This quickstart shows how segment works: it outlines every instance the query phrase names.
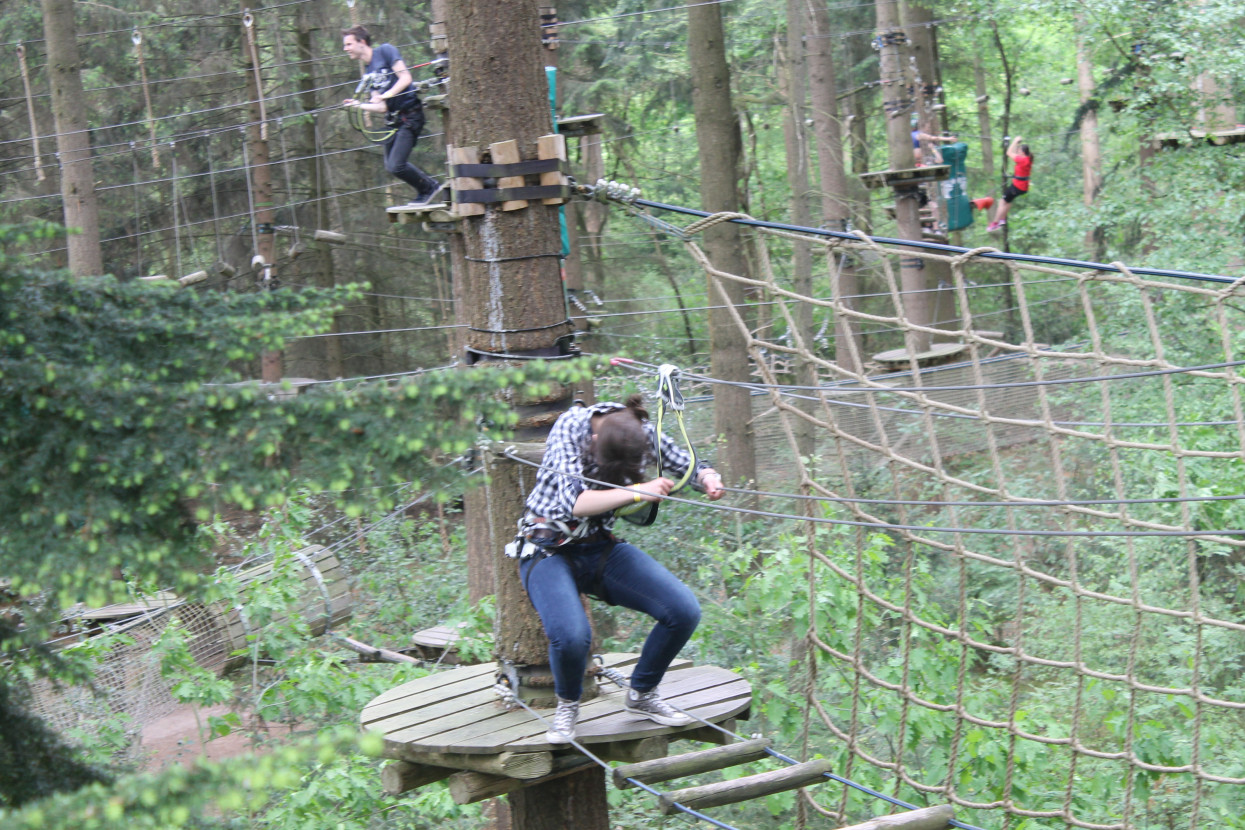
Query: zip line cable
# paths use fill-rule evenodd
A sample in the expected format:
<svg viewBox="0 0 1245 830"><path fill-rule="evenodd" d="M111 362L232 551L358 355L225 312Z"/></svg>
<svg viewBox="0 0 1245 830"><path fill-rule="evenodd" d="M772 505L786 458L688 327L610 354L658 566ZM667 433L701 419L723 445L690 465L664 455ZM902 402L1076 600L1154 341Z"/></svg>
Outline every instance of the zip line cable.
<svg viewBox="0 0 1245 830"><path fill-rule="evenodd" d="M971 253L980 258L1032 263L1116 273L1126 273L1119 265L1080 260L989 250L973 249L921 240L870 236L869 240L877 244L921 249L959 255ZM850 233L747 218L732 218L727 221L749 227L784 231L859 242L861 237ZM1128 271L1134 274L1203 281L1230 285L1236 283L1241 279L1222 275L1144 267L1129 267ZM633 204L649 208L704 218L713 217L715 213L637 198Z"/></svg>
<svg viewBox="0 0 1245 830"><path fill-rule="evenodd" d="M777 519L795 522L809 522L831 526L855 527L880 532L890 530L926 533L939 533L1017 537L1058 538L1211 538L1245 536L1245 529L1109 531L1060 530L1030 530L1007 528L954 527L931 525L919 525L879 521L872 522L801 515L711 503L674 496L664 496L665 501L693 505L700 509L720 511L737 515ZM619 487L611 483L559 470L554 470L560 474L583 482L645 495L640 491L630 487ZM511 460L538 469L550 469L540 463L523 459L508 450L501 455ZM1240 544L1239 540L1223 539L1227 543ZM736 490L742 493L753 493L749 490Z"/></svg>

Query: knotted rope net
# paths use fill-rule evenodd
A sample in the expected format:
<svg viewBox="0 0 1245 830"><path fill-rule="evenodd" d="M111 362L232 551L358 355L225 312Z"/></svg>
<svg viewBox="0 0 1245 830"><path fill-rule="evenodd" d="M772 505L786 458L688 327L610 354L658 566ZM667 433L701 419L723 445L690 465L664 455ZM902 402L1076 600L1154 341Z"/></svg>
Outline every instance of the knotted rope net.
<svg viewBox="0 0 1245 830"><path fill-rule="evenodd" d="M711 301L729 304L729 283L743 284L748 301L730 306L757 376L752 416L758 436L776 438L762 470L792 470L809 520L800 540L808 561L807 708L817 750L840 761L839 772L919 804L949 801L982 826L1117 828L1240 826L1245 814L1245 707L1242 563L1245 559L1245 429L1238 355L1245 323L1241 284L1141 277L1119 262L1112 273L985 257L992 249L950 253L749 227L750 275L717 270L694 233L733 215L699 220L680 235L710 278ZM821 264L802 282L788 264L801 245ZM846 787L830 805L822 787L815 808L840 815L852 812Z"/></svg>

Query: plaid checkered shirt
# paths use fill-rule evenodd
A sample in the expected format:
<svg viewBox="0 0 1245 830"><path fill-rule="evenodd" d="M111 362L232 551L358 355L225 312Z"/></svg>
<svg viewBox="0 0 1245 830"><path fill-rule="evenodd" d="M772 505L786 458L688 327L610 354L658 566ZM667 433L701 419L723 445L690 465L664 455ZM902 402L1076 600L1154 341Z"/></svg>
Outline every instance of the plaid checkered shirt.
<svg viewBox="0 0 1245 830"><path fill-rule="evenodd" d="M552 427L535 485L526 500L527 520L535 520L588 523L587 533L610 529L615 523L614 511L587 517L575 517L572 512L576 500L585 489L610 489L610 485L601 485L583 481L580 477L597 478L597 463L590 452L592 433L592 415L606 414L626 408L618 402L601 402L587 407L575 407L562 414ZM663 474L680 477L687 471L692 455L663 435L661 445ZM700 459L690 485L700 491L699 475L710 464ZM644 421L643 426L651 441L656 431L652 422Z"/></svg>

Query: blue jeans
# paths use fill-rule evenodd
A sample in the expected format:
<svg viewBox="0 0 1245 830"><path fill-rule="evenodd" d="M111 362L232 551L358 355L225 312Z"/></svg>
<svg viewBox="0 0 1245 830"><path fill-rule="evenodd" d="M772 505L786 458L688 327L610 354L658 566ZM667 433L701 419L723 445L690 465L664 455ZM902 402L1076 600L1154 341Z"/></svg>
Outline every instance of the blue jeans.
<svg viewBox="0 0 1245 830"><path fill-rule="evenodd" d="M589 593L610 603L643 612L657 621L645 642L631 677L632 688L643 693L656 687L673 660L692 635L700 619L700 605L691 590L654 559L633 545L618 540L562 546L554 556L528 559L520 564L520 576L550 641L549 658L558 698L579 701L593 633L578 594Z"/></svg>

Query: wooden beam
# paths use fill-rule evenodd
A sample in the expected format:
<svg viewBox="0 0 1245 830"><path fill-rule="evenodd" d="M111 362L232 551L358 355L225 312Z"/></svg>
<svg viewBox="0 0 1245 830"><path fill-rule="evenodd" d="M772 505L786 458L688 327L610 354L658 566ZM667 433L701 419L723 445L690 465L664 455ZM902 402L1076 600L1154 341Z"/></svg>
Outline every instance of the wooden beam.
<svg viewBox="0 0 1245 830"><path fill-rule="evenodd" d="M335 638L347 648L375 661L382 662L407 663L421 665L422 661L404 654L386 649L370 646L354 639L343 635L336 635Z"/></svg>
<svg viewBox="0 0 1245 830"><path fill-rule="evenodd" d="M384 792L389 795L394 796L449 777L454 774L453 770L445 768L407 762L400 760L386 765L381 771L381 779Z"/></svg>
<svg viewBox="0 0 1245 830"><path fill-rule="evenodd" d="M843 828L839 830L943 830L950 825L950 821L954 818L954 807L948 804L918 809L881 817L859 824Z"/></svg>
<svg viewBox="0 0 1245 830"><path fill-rule="evenodd" d="M757 738L749 741L616 767L613 772L615 786L623 790L635 785L628 779L650 784L748 763L764 756L771 743L769 738Z"/></svg>
<svg viewBox="0 0 1245 830"><path fill-rule="evenodd" d="M736 718L729 718L717 724L721 729L710 726L703 726L678 732L669 736L673 740L689 740L720 745L734 744L735 738L725 732L736 732Z"/></svg>
<svg viewBox="0 0 1245 830"><path fill-rule="evenodd" d="M664 758L668 751L669 739L676 736L664 736L653 736L634 740L613 742L599 746L594 745L593 751L604 760L631 763L641 762Z"/></svg>
<svg viewBox="0 0 1245 830"><path fill-rule="evenodd" d="M539 136L537 145L538 159L558 159L566 162L567 156L565 136L558 134ZM540 185L545 186L555 186L567 184L566 176L561 170L545 172L540 174ZM542 204L547 205L562 204L567 200L562 197L553 197L540 200Z"/></svg>
<svg viewBox="0 0 1245 830"><path fill-rule="evenodd" d="M475 147L455 147L451 145L447 145L448 154L452 164L479 164L479 150ZM481 179L472 177L454 177L452 187L454 192L482 189L483 183ZM476 203L456 203L453 207L453 213L458 216L482 215L485 211L485 205Z"/></svg>
<svg viewBox="0 0 1245 830"><path fill-rule="evenodd" d="M662 813L668 815L678 811L676 804L699 810L705 808L751 800L772 794L800 788L824 780L824 775L832 770L833 763L826 759L819 759L765 773L703 786L687 788L661 794L660 802Z"/></svg>
<svg viewBox="0 0 1245 830"><path fill-rule="evenodd" d="M408 755L400 749L393 752L409 762L459 770L466 770L519 779L534 779L546 776L553 771L553 757L551 752L505 752L495 755L491 755L439 752L413 752Z"/></svg>
<svg viewBox="0 0 1245 830"><path fill-rule="evenodd" d="M520 779L471 771L463 771L449 775L448 782L452 798L458 804L467 804L503 795L522 789L547 783L576 772L594 763L589 759L576 753L554 757L552 773L537 779Z"/></svg>

